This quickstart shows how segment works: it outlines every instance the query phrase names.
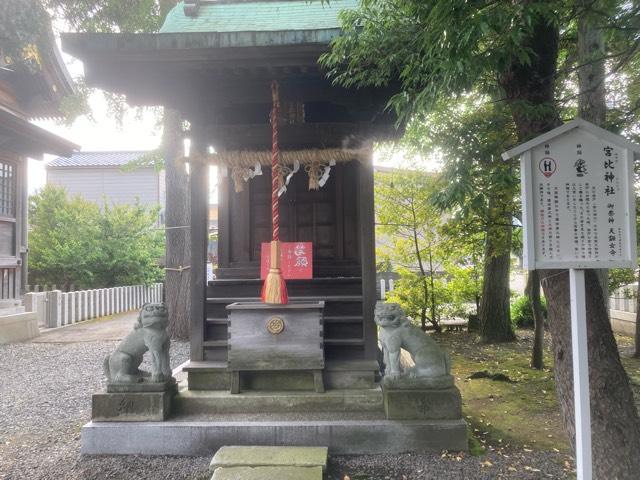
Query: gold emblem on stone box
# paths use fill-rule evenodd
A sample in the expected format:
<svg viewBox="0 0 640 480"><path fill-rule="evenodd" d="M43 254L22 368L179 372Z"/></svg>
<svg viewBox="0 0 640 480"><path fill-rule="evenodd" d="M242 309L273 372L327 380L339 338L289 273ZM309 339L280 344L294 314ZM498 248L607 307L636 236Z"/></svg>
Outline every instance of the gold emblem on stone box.
<svg viewBox="0 0 640 480"><path fill-rule="evenodd" d="M285 326L284 321L281 317L273 316L268 320L267 325L267 329L270 333L275 335L279 334L283 332Z"/></svg>

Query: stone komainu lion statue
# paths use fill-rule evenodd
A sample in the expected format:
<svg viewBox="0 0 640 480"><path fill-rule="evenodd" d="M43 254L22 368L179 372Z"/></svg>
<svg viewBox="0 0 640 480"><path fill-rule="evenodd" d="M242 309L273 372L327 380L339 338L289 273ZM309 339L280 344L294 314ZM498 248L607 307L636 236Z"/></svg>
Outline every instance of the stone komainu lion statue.
<svg viewBox="0 0 640 480"><path fill-rule="evenodd" d="M146 303L141 309L133 331L126 336L118 346L115 351L106 357L104 361L104 372L109 383L139 383L149 374L138 369L143 360L143 356L148 350L151 354L151 361L152 367L151 382L164 382L170 380L172 373L170 367L169 350L170 338L166 330L168 323L167 309L163 303Z"/></svg>
<svg viewBox="0 0 640 480"><path fill-rule="evenodd" d="M377 302L375 309L375 323L380 326L380 340L382 347L385 366L385 376L393 378L399 377L402 373L400 357L402 347L409 352L416 366L408 374L412 377L426 377L430 378L448 376L450 371L450 360L448 354L440 348L432 338L410 322L399 305L394 303Z"/></svg>

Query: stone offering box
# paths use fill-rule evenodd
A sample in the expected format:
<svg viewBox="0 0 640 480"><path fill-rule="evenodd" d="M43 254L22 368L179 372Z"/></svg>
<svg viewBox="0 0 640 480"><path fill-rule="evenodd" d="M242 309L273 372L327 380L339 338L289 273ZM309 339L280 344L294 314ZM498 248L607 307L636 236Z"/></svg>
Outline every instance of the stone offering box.
<svg viewBox="0 0 640 480"><path fill-rule="evenodd" d="M322 373L324 366L323 317L324 301L316 302L294 302L284 305L277 305L254 302L237 302L227 306L229 322L228 356L231 375L231 393L240 393L240 376L242 371L276 371L305 370L313 373L315 392L324 392Z"/></svg>

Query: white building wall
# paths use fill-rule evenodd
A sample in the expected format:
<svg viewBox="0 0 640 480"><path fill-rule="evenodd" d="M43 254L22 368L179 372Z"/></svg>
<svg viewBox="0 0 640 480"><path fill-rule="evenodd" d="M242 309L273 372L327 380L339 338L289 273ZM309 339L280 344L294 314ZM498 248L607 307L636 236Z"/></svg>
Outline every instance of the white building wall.
<svg viewBox="0 0 640 480"><path fill-rule="evenodd" d="M124 171L119 167L48 167L47 172L47 184L51 184L64 187L70 196L80 195L85 199L102 205L106 198L107 204L134 204L138 198L140 203L149 206L161 205L164 209L164 195L161 195L159 175L154 168L138 168L128 171Z"/></svg>

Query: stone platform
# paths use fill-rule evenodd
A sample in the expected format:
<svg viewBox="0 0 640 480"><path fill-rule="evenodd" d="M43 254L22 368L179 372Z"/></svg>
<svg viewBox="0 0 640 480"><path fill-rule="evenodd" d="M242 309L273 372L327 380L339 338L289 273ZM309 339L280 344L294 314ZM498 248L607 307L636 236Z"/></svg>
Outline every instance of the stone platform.
<svg viewBox="0 0 640 480"><path fill-rule="evenodd" d="M292 420L288 415L253 415L250 421L238 420L246 415L222 415L212 416L205 421L190 421L188 417L158 422L90 422L82 428L82 454L109 455L115 454L209 456L225 445L306 446L328 446L330 454L372 454L451 450L456 451L467 449L467 426L465 420L386 420L384 416L352 420L344 419L357 417L354 413L343 415L319 416L304 414L305 420Z"/></svg>
<svg viewBox="0 0 640 480"><path fill-rule="evenodd" d="M183 382L178 394L172 400L172 415L164 421L93 421L82 428L82 454L186 455L191 456L211 455L225 445L249 446L326 446L332 454L398 453L412 451L467 450L467 425L459 413L459 403L452 402L453 416L443 415L447 408L440 398L432 398L438 414L434 419L423 414L415 419L388 419L385 414L385 403L382 389L378 384L375 388L347 390L329 390L324 393L297 391L260 391L232 394L227 391L189 391ZM429 403L429 392L423 401Z"/></svg>

